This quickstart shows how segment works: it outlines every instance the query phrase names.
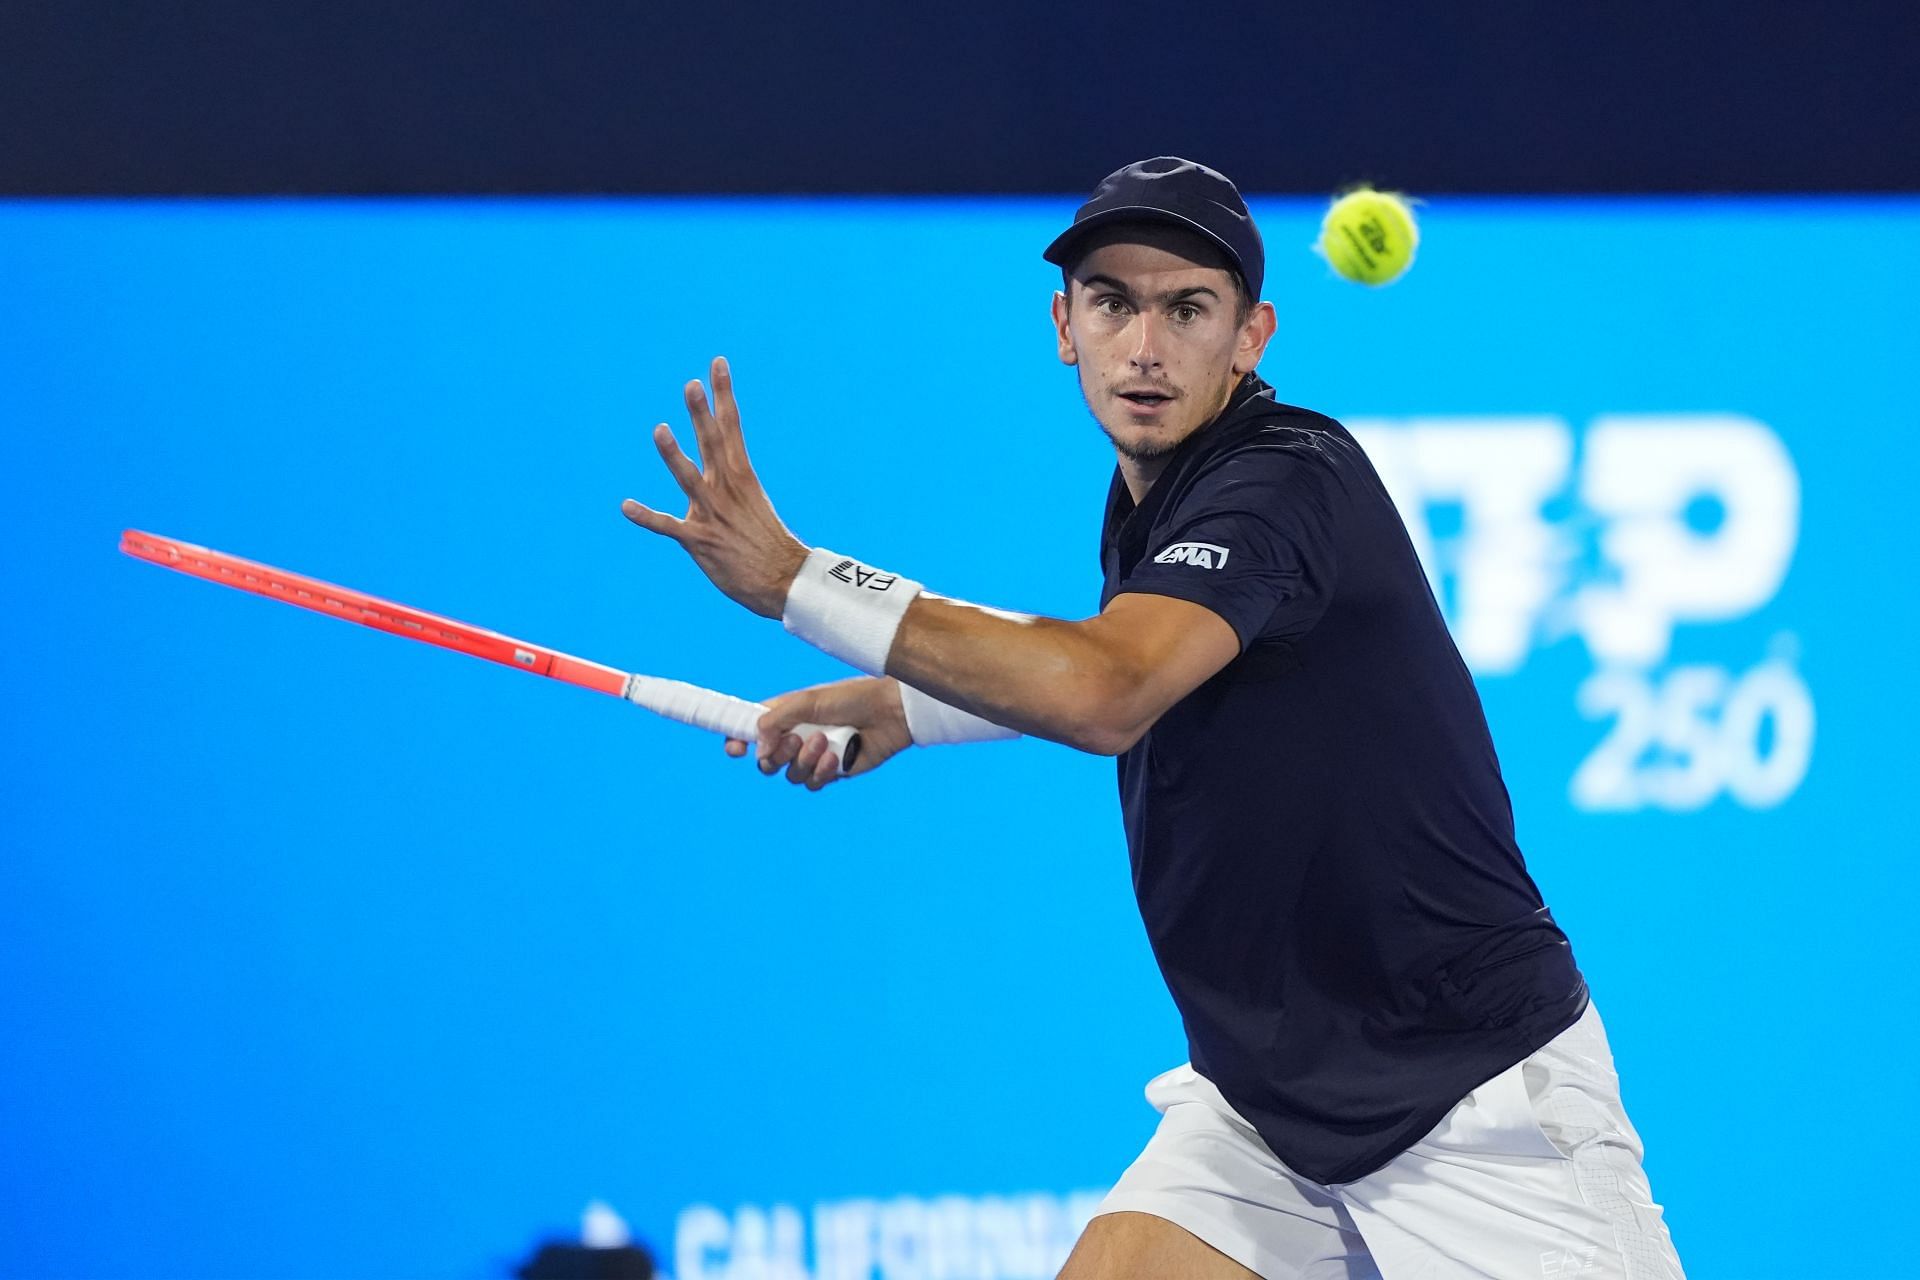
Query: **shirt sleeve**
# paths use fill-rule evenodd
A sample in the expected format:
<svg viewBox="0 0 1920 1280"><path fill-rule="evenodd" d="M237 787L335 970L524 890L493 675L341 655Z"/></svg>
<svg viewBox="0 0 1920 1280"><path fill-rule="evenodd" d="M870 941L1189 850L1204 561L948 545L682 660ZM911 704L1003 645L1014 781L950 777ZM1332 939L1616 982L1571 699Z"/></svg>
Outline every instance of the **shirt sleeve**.
<svg viewBox="0 0 1920 1280"><path fill-rule="evenodd" d="M1202 475L1157 524L1146 555L1115 593L1157 594L1187 600L1217 613L1236 630L1242 651L1260 639L1295 639L1309 631L1324 612L1338 579L1335 533L1345 491L1329 464L1286 449L1268 448L1239 451Z"/></svg>

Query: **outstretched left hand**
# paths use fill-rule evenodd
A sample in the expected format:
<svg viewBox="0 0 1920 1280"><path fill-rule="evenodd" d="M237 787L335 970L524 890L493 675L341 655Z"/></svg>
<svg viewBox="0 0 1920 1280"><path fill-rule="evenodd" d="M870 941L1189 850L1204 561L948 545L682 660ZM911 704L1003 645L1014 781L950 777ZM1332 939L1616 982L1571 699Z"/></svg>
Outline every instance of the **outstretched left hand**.
<svg viewBox="0 0 1920 1280"><path fill-rule="evenodd" d="M634 524L677 541L722 593L763 617L781 617L789 589L810 551L778 518L748 459L726 359L717 356L710 367L715 399L711 408L701 382L693 379L683 389L701 457L699 466L683 452L667 423L656 425L652 438L665 463L690 503L685 518L676 518L628 498L621 511Z"/></svg>

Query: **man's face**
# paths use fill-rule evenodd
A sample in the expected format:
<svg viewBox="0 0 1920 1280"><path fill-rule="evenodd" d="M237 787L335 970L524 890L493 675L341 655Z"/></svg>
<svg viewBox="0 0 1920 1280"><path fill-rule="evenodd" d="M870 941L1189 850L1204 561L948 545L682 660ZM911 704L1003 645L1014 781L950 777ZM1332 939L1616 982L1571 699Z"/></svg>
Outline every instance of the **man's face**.
<svg viewBox="0 0 1920 1280"><path fill-rule="evenodd" d="M1127 230L1125 238L1095 245L1072 269L1071 296L1056 293L1053 308L1061 361L1078 367L1082 392L1095 417L1123 458L1146 465L1161 459L1222 410L1242 376L1256 366L1275 325L1272 306L1261 302L1242 320L1236 313L1240 295L1235 276L1202 244L1177 229L1147 225Z"/></svg>

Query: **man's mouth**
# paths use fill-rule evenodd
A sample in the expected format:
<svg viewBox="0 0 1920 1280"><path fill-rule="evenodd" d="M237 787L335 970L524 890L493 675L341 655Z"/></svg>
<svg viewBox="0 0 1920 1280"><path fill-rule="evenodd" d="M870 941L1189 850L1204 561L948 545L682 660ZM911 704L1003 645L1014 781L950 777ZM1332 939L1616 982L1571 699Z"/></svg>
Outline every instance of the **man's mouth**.
<svg viewBox="0 0 1920 1280"><path fill-rule="evenodd" d="M1116 392L1118 396L1132 405L1140 412L1151 413L1170 403L1174 397L1169 393L1148 389L1136 389Z"/></svg>

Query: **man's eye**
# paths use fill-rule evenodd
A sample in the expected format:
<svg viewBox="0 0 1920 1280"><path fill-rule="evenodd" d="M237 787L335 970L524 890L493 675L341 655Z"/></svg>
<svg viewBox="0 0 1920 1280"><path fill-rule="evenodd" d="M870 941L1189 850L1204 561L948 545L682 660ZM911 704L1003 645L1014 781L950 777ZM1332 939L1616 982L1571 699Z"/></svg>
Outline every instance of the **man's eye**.
<svg viewBox="0 0 1920 1280"><path fill-rule="evenodd" d="M1173 309L1174 318L1181 323L1191 323L1199 318L1201 313L1197 307L1191 304L1180 304Z"/></svg>
<svg viewBox="0 0 1920 1280"><path fill-rule="evenodd" d="M1113 316L1123 314L1126 308L1124 302L1116 296L1109 295L1096 300L1095 305L1096 310L1106 315Z"/></svg>

